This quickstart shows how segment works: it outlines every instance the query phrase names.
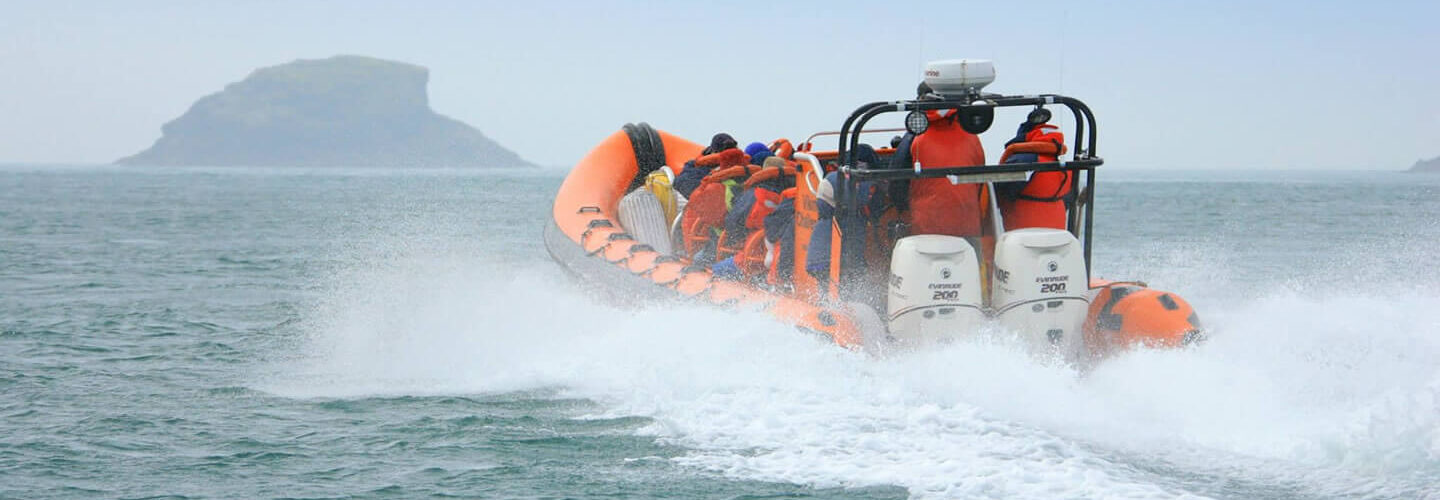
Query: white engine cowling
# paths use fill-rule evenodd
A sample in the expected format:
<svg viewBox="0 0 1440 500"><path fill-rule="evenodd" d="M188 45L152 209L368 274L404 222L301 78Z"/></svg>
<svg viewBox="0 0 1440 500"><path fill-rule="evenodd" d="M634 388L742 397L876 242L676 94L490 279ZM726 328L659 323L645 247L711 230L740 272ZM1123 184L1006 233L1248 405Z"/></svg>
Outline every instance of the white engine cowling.
<svg viewBox="0 0 1440 500"><path fill-rule="evenodd" d="M1082 246L1072 234L1064 230L1043 228L1027 228L1006 232L997 239L991 305L1000 323L1026 340L1032 353L1072 362L1078 359L1083 347L1083 327L1088 311L1088 286Z"/></svg>
<svg viewBox="0 0 1440 500"><path fill-rule="evenodd" d="M972 245L963 238L941 235L915 235L899 239L893 249L887 309L890 335L900 344L913 346L947 342L960 335L976 331L984 320L982 284L978 257Z"/></svg>

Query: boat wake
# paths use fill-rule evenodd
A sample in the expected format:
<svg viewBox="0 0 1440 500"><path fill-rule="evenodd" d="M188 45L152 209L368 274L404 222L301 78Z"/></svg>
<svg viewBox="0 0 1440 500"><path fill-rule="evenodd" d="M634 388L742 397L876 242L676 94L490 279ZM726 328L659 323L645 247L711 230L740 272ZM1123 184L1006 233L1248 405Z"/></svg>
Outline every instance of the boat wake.
<svg viewBox="0 0 1440 500"><path fill-rule="evenodd" d="M928 352L875 360L799 333L761 313L724 311L704 306L616 308L591 302L550 266L514 269L457 256L416 256L342 275L310 316L304 353L260 388L284 396L346 398L385 395L478 394L559 388L560 396L589 398L606 409L594 417L643 416L652 420L640 432L689 451L675 460L694 469L735 478L831 486L901 485L915 497L1094 498L1197 496L1262 498L1299 496L1425 497L1440 480L1440 310L1438 296L1314 296L1292 291L1252 297L1194 297L1232 306L1204 308L1211 340L1188 350L1129 352L1085 374L1034 362L1017 345L979 339Z"/></svg>

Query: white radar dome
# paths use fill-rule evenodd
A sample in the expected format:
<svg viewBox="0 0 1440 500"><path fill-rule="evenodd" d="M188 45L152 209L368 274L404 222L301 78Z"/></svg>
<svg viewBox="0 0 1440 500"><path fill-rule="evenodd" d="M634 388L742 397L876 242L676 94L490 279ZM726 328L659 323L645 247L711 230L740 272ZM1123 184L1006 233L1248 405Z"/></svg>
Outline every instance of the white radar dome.
<svg viewBox="0 0 1440 500"><path fill-rule="evenodd" d="M954 59L928 62L925 66L924 75L924 81L935 93L946 96L955 96L979 93L981 89L995 80L995 72L993 64L990 60L968 59Z"/></svg>

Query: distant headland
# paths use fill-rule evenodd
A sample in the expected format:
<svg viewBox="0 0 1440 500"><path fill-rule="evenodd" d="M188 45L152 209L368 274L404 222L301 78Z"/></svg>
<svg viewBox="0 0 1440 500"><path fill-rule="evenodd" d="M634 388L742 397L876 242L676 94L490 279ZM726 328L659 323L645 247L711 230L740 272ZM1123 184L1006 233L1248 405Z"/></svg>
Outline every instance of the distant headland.
<svg viewBox="0 0 1440 500"><path fill-rule="evenodd" d="M532 165L463 122L436 113L429 107L427 91L428 70L421 66L360 56L338 56L316 60L304 60L258 69L242 81L230 84L220 92L203 97L180 117L162 126L163 135L150 148L116 162L120 164L168 166L346 166L443 167L515 167Z"/></svg>
<svg viewBox="0 0 1440 500"><path fill-rule="evenodd" d="M1440 157L1438 157L1425 160L1418 160L1408 171L1412 172L1440 173Z"/></svg>

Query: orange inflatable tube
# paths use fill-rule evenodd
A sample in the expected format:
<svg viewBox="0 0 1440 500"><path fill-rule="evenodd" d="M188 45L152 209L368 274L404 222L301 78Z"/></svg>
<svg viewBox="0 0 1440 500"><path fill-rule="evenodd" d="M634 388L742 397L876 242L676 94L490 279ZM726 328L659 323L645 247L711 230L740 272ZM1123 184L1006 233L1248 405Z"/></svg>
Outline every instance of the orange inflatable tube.
<svg viewBox="0 0 1440 500"><path fill-rule="evenodd" d="M1185 300L1174 294L1149 288L1139 282L1113 282L1098 279L1092 280L1091 289L1097 292L1092 300L1084 329L1090 356L1096 359L1106 357L1116 351L1135 347L1172 348L1188 345L1202 339L1202 329L1195 311Z"/></svg>

